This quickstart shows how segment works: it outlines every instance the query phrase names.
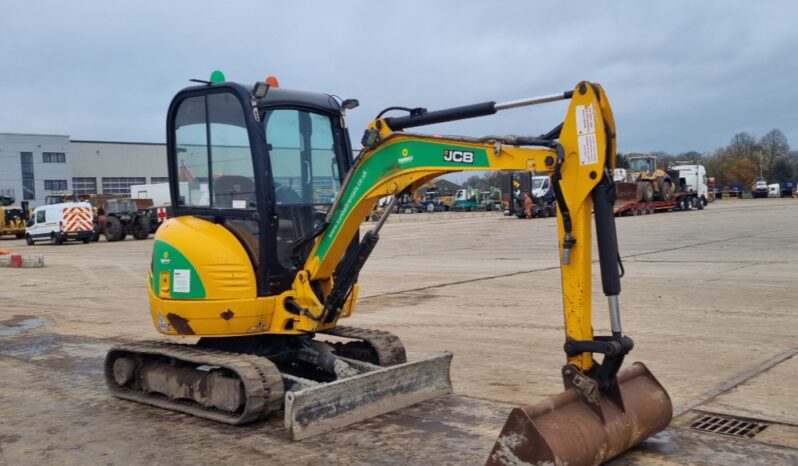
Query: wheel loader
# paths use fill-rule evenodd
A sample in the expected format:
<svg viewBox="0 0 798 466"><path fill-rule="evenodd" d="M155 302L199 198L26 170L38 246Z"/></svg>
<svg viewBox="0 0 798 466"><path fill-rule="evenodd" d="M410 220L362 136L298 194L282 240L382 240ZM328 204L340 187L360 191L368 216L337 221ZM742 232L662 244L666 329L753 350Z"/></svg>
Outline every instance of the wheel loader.
<svg viewBox="0 0 798 466"><path fill-rule="evenodd" d="M612 172L616 143L614 120L607 96L597 83L579 82L572 91L502 103L486 102L441 110L399 109L407 114L387 116L384 110L365 130L359 155L353 157L344 115L359 103L325 94L284 89L273 78L247 86L226 81L219 71L209 80L180 91L171 102L167 118L167 157L174 215L156 233L148 283L151 319L158 332L171 337L196 337L193 345L158 341L118 344L108 352L105 364L106 383L114 396L233 425L243 424L282 413L291 439L299 440L451 392L449 352L409 362L400 339L386 331L340 326L340 321L354 314L360 274L379 237L391 208L361 237L359 228L380 198L411 193L434 178L457 171L533 170L550 173L558 204L558 238L561 265L566 364L561 371L566 391L544 403L513 409L486 462L490 464L600 464L668 426L672 409L668 394L641 362L619 370L634 342L622 331L619 306L620 264L613 212ZM490 115L500 111L561 100L571 101L563 122L540 136L469 137L426 135L405 130L426 125ZM603 291L607 295L612 334L594 336L591 313L592 211L594 211Z"/></svg>
<svg viewBox="0 0 798 466"><path fill-rule="evenodd" d="M614 172L614 179L619 182L618 189L620 197L624 199L636 199L643 202L660 201L670 201L676 189L676 185L668 172L657 167L657 157L653 154L646 155L641 154L628 157L630 167L627 171L622 169Z"/></svg>

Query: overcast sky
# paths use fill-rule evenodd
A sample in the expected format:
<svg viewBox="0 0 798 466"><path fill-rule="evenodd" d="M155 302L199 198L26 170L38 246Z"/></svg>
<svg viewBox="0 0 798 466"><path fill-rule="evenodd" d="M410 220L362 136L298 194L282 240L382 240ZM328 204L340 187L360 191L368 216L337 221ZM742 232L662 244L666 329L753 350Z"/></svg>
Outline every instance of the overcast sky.
<svg viewBox="0 0 798 466"><path fill-rule="evenodd" d="M365 125L380 110L389 105L423 106L430 110L490 100L500 101L564 91L583 78L602 83L613 105L621 151L709 151L726 144L736 132L747 131L758 137L775 127L783 130L794 148L798 143L798 3L789 1L536 2L462 1L229 1L221 2L183 1L3 1L0 16L0 132L67 134L76 139L164 142L165 113L171 97L192 78L207 79L213 69L222 69L230 80L250 84L271 74L279 77L282 87L320 91L361 100L361 107L350 113L351 136L357 142ZM566 107L560 103L428 128L429 132L472 135L497 134L539 134L560 123Z"/></svg>

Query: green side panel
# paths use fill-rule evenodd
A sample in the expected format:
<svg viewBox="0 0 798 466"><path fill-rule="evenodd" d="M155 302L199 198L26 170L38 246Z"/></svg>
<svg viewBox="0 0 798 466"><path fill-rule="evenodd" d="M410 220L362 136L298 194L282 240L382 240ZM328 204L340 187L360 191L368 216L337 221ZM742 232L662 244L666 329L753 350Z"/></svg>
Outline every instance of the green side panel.
<svg viewBox="0 0 798 466"><path fill-rule="evenodd" d="M482 167L486 168L490 166L486 149L419 140L392 143L380 148L370 156L368 160L358 166L343 194L342 200L329 226L324 233L316 253L321 260L325 258L341 227L354 207L375 184L399 171L415 168L431 167L439 169L451 169L451 171L461 171L467 168Z"/></svg>
<svg viewBox="0 0 798 466"><path fill-rule="evenodd" d="M201 278L193 265L178 249L163 241L155 239L154 244L152 263L153 271L152 286L157 296L160 291L160 276L162 271L168 271L170 276L171 298L178 299L189 299L206 298L206 293Z"/></svg>

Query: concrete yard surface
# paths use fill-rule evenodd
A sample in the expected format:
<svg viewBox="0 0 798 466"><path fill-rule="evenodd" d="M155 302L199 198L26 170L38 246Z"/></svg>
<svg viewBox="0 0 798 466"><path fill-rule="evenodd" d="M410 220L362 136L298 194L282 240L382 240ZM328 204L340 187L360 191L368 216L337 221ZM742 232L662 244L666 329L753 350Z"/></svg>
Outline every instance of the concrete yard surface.
<svg viewBox="0 0 798 466"><path fill-rule="evenodd" d="M343 324L392 331L401 337L411 360L446 350L453 351L452 377L455 393L300 442L290 442L279 418L236 428L110 397L101 372L104 354L113 343L158 338L149 317L146 280L153 240L26 246L22 240L0 240L0 247L19 253L45 256L44 269L0 269L0 464L122 465L131 464L379 464L392 465L483 464L511 408L521 404L532 404L562 390L563 320L555 219L522 220L495 213L478 214L421 214L392 216L382 231L380 242L362 273L360 297L356 313ZM636 342L627 362L643 360L671 395L676 416L668 429L610 463L617 465L720 465L735 464L798 465L798 280L798 199L720 200L704 210L617 218L618 232L625 271L621 304L624 329ZM707 415L766 426L750 438L695 430L696 421ZM610 333L607 312L596 264L593 287L594 328L598 334Z"/></svg>

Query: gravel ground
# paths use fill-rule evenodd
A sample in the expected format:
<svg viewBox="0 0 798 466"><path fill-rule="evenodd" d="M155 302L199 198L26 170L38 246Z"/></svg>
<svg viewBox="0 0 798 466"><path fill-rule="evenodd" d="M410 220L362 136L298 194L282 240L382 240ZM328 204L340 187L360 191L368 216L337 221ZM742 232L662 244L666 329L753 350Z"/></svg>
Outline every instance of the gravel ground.
<svg viewBox="0 0 798 466"><path fill-rule="evenodd" d="M278 418L238 429L111 398L105 389L101 369L105 350L116 342L158 337L149 319L145 282L152 240L106 243L27 246L20 240L0 240L0 248L45 256L45 269L0 269L0 464L298 464L482 464L512 406L534 403L562 389L562 314L554 219L518 220L493 213L396 215L390 219L381 233L381 241L362 274L359 308L345 324L393 331L403 339L411 359L450 349L455 355L451 371L456 393L302 442L289 442ZM618 231L626 270L621 298L624 329L637 343L629 359L644 361L670 393L677 415L670 429L613 462L623 464L798 464L797 341L798 200L720 200L704 210L618 218ZM773 423L752 440L696 432L686 427L701 413L723 413ZM594 325L598 333L609 332L605 302L597 275L594 282Z"/></svg>

